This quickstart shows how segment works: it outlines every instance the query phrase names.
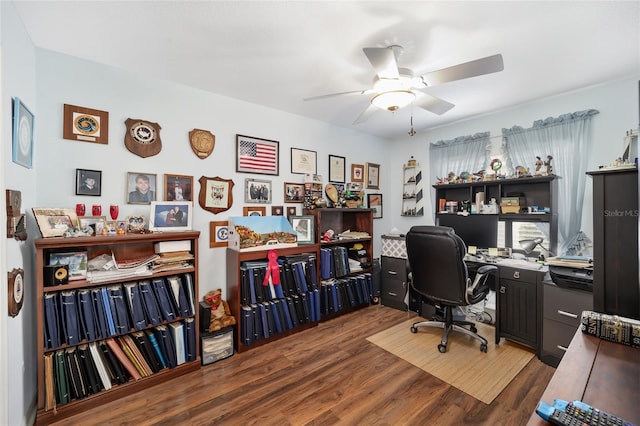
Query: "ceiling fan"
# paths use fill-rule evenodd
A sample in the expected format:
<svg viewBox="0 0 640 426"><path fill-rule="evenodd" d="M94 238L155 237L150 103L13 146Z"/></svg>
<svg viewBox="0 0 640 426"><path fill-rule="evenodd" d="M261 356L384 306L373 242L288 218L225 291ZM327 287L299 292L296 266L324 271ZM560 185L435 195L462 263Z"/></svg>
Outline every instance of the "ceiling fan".
<svg viewBox="0 0 640 426"><path fill-rule="evenodd" d="M463 63L424 74L415 76L411 69L397 67L397 59L404 50L399 44L386 47L377 47L363 48L364 53L376 72L373 81L373 87L369 89L336 93L306 98L305 101L315 100L338 96L358 94L363 95L373 95L369 105L352 124L357 124L368 120L373 113L380 109L391 111L396 111L412 103L419 107L436 114L441 115L453 108L454 104L423 92L421 90L435 85L478 76L502 71L504 68L502 55L498 54Z"/></svg>

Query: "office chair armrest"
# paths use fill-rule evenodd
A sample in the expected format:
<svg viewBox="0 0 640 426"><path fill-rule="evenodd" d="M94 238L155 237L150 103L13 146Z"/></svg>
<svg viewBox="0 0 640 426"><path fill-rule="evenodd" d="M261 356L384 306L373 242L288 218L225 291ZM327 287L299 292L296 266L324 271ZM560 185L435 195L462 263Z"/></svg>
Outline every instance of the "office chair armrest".
<svg viewBox="0 0 640 426"><path fill-rule="evenodd" d="M495 265L484 265L478 269L475 278L471 286L468 287L466 292L465 299L468 304L474 304L479 302L485 298L488 293L490 289L486 283L489 273L498 269Z"/></svg>

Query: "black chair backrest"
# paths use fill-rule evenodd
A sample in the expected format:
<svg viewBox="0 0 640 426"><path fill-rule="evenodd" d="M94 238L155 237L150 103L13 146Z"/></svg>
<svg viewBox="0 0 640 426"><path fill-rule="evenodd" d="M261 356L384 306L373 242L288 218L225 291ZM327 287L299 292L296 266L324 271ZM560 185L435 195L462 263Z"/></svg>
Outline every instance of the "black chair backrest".
<svg viewBox="0 0 640 426"><path fill-rule="evenodd" d="M452 228L439 226L413 226L406 236L406 247L408 260L412 275L412 285L415 291L432 300L457 306L466 304L465 297L468 275L466 266L463 259L466 253L466 246L460 237L456 235Z"/></svg>

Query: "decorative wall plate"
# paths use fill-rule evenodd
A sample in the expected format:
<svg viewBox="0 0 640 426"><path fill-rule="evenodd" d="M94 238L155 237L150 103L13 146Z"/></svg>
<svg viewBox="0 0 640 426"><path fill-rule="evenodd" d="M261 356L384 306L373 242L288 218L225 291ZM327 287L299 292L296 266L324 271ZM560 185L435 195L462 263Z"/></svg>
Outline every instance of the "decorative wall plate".
<svg viewBox="0 0 640 426"><path fill-rule="evenodd" d="M189 134L190 143L193 151L199 158L203 159L209 156L212 152L214 148L215 144L215 136L210 132L206 130L197 129L193 129Z"/></svg>
<svg viewBox="0 0 640 426"><path fill-rule="evenodd" d="M24 273L23 269L14 269L10 272L8 272L8 314L13 317L17 316L21 309L24 298Z"/></svg>
<svg viewBox="0 0 640 426"><path fill-rule="evenodd" d="M162 150L162 145L159 132L161 128L158 123L141 120L128 118L125 122L127 129L125 136L125 145L129 151L144 158L158 154Z"/></svg>

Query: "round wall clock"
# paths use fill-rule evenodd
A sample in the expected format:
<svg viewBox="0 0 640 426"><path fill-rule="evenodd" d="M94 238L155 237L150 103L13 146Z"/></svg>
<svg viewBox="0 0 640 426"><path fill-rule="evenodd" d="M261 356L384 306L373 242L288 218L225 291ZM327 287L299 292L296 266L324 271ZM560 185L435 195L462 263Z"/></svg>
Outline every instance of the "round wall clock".
<svg viewBox="0 0 640 426"><path fill-rule="evenodd" d="M156 123L143 120L129 118L125 122L127 129L125 136L125 145L129 151L144 158L158 154L162 150L162 145L160 137L160 131L161 127Z"/></svg>
<svg viewBox="0 0 640 426"><path fill-rule="evenodd" d="M212 152L214 148L215 144L215 136L210 132L206 130L195 129L189 132L190 143L193 151L199 158L203 159L209 156Z"/></svg>
<svg viewBox="0 0 640 426"><path fill-rule="evenodd" d="M17 316L21 309L24 298L24 271L21 269L14 269L10 272L8 272L8 314L13 317Z"/></svg>

